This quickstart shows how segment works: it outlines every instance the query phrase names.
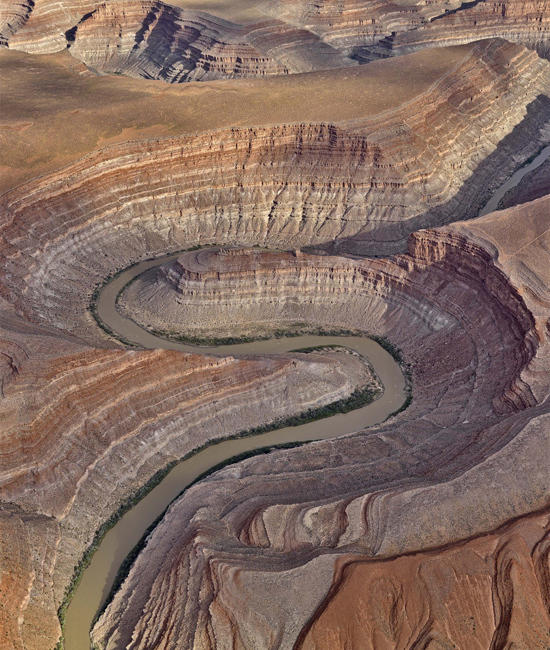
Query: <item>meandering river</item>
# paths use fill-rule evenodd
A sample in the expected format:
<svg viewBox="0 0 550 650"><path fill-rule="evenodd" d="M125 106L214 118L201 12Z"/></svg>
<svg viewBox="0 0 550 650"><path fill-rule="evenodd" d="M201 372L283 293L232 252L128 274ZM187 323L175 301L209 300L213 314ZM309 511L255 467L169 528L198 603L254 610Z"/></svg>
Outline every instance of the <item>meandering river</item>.
<svg viewBox="0 0 550 650"><path fill-rule="evenodd" d="M171 254L134 265L115 277L102 288L96 303L97 313L101 321L111 330L123 338L146 348L161 348L221 355L280 354L299 348L321 345L339 344L353 349L368 358L384 387L384 394L372 403L348 413L340 414L298 426L282 428L254 436L215 443L177 465L153 490L126 513L104 537L83 575L66 612L64 633L66 650L90 650L89 630L94 616L108 595L120 565L147 529L181 491L207 470L222 462L246 451L287 442L306 441L343 435L383 421L387 416L401 407L406 397L405 380L398 364L389 353L374 341L366 337L330 336L301 336L214 347L193 346L165 340L150 333L120 314L116 308L116 298L126 283L146 270L174 259L178 254Z"/></svg>
<svg viewBox="0 0 550 650"><path fill-rule="evenodd" d="M122 562L149 527L181 491L207 470L226 460L244 452L285 442L304 441L333 437L353 432L382 421L401 406L406 398L405 380L399 366L389 353L371 339L360 337L306 336L267 340L241 344L210 347L195 346L166 340L152 334L118 312L116 308L116 299L123 287L136 276L151 268L169 262L179 255L175 253L136 264L115 277L101 289L96 305L99 318L112 331L123 339L145 348L161 348L220 355L280 354L299 348L325 344L339 344L353 349L369 359L384 387L384 394L373 403L346 414L340 414L299 426L280 429L254 436L215 443L187 460L181 462L145 497L123 516L105 536L84 573L66 612L64 633L66 650L90 650L89 630L94 616L107 597ZM507 191L518 185L525 176L550 158L550 145L500 186L479 213L479 217L495 210Z"/></svg>

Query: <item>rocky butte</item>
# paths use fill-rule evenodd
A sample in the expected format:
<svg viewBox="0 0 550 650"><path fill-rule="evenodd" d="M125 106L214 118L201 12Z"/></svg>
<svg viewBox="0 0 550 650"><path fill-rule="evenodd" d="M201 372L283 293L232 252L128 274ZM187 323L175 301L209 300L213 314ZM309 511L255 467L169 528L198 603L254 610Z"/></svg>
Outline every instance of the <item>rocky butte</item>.
<svg viewBox="0 0 550 650"><path fill-rule="evenodd" d="M409 648L547 649L550 644L549 436L550 432L550 205L547 163L535 169L504 196L500 211L476 217L499 186L550 142L550 62L546 60L548 3L386 0L193 2L61 0L0 1L0 514L0 647L28 650L62 648L62 620L83 557L102 530L170 465L215 442L345 400L363 388L388 392L365 360L336 348L276 355L177 349L162 337L267 337L277 330L348 331L376 337L399 358L412 391L407 408L374 426L238 460L194 483L174 501L149 534L90 633L96 649ZM114 300L116 310L158 337L147 350L98 325L97 298L119 270L172 252L175 259L136 277Z"/></svg>

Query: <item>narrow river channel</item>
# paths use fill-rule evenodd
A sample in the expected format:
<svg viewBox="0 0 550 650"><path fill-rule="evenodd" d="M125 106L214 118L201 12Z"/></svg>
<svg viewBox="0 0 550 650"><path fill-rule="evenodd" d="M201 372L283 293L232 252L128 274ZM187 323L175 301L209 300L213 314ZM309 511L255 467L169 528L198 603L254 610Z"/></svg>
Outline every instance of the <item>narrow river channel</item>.
<svg viewBox="0 0 550 650"><path fill-rule="evenodd" d="M306 336L267 340L241 344L210 347L195 346L166 340L148 332L119 313L116 308L117 296L127 282L150 268L164 264L176 258L178 254L174 253L136 264L115 277L102 288L96 304L98 316L108 328L124 339L148 349L160 348L223 356L279 354L300 348L324 344L339 344L353 349L369 359L384 386L384 393L378 400L366 406L345 414L340 414L299 426L280 429L255 436L216 443L177 465L152 491L122 517L105 536L84 573L66 612L64 633L66 650L90 650L89 632L93 618L107 597L122 562L150 525L180 493L188 485L210 468L243 452L286 442L305 441L333 437L353 432L380 422L402 405L406 397L405 380L399 366L389 353L371 339L360 337ZM518 185L525 176L550 158L550 146L547 146L530 162L519 169L497 189L489 201L479 212L479 217L495 210L507 191Z"/></svg>
<svg viewBox="0 0 550 650"><path fill-rule="evenodd" d="M89 630L94 616L108 595L120 565L150 525L182 490L211 467L246 451L286 442L307 441L343 435L383 421L390 414L400 408L406 398L405 380L398 364L389 353L373 340L365 337L329 336L301 336L214 347L193 346L166 340L153 335L119 313L116 308L116 298L127 282L146 270L174 259L177 253L142 262L129 268L114 278L103 287L96 303L98 316L111 330L124 338L145 348L163 348L223 356L278 354L305 347L336 344L351 348L368 358L384 387L384 394L374 402L356 410L298 426L284 428L254 436L215 443L188 459L180 463L145 497L123 516L105 536L84 573L66 612L64 632L66 650L90 650Z"/></svg>

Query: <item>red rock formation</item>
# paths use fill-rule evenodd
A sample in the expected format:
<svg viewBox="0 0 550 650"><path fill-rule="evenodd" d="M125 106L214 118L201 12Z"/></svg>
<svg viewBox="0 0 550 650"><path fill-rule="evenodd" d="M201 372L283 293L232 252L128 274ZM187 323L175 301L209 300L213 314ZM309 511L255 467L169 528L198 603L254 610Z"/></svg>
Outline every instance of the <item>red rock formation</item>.
<svg viewBox="0 0 550 650"><path fill-rule="evenodd" d="M96 151L102 130L97 124L61 170L50 160L43 176L11 187L0 197L0 386L2 390L0 444L2 571L2 644L26 650L53 646L60 632L55 613L76 564L100 523L135 489L169 461L220 433L219 419L226 434L349 392L355 385L334 364L283 359L223 360L158 351L121 351L97 329L87 309L93 289L109 274L139 258L192 245L217 242L288 247L337 242L356 250L388 251L414 230L470 215L513 166L537 149L547 120L548 63L520 46L493 41L342 72L302 76L288 84L263 85L264 99L239 86L256 108L229 102L234 86L191 87L187 95L159 85L140 94L131 80L121 80L127 107L169 105L178 127L172 137L127 142ZM548 506L547 446L549 425L548 202L544 200L499 215L411 235L409 253L392 258L319 266L297 294L312 324L337 324L383 335L402 348L411 367L414 400L405 414L367 432L250 459L196 484L169 511L95 631L95 639L112 647L135 634L135 647L156 647L164 634L167 645L214 647L227 640L239 647L291 647L327 598L339 558L388 562L488 533L512 519ZM511 612L512 625L485 628L498 644L532 638L518 633L508 590L512 581L519 596L539 589L527 564L524 581L500 579L506 571L487 572L484 582L496 579L500 611ZM56 70L53 84L40 89L25 129L54 120L70 89L90 89ZM15 35L49 48L64 20L79 21L61 4L46 21L46 8ZM204 93L208 101L191 103L195 111L206 113L210 100L234 106L225 121L177 122L174 111L194 94ZM538 531L517 557L536 556L537 582L547 598L544 542ZM37 169L33 160L16 163L21 138L8 140L2 164ZM93 86L103 103L120 98L107 78ZM355 88L351 109L347 95L318 106L325 85L334 84L328 95ZM21 67L15 75L24 91L40 86ZM142 139L161 120L161 110L139 124ZM274 97L301 98L297 105L271 109ZM480 552L499 561L507 556L492 553L498 534ZM74 98L66 130L83 108ZM131 118L114 122L117 129L136 127ZM23 109L6 101L11 121ZM115 474L118 482L106 496L105 485ZM435 585L424 601L438 597Z"/></svg>
<svg viewBox="0 0 550 650"><path fill-rule="evenodd" d="M346 563L344 557L337 565L336 578L325 606L321 608L297 646L304 650L332 650L336 648L360 648L377 650L404 649L419 645L476 649L513 646L542 650L547 647L550 616L548 605L549 515L545 513L521 519L494 533L443 549L406 556L382 562Z"/></svg>
<svg viewBox="0 0 550 650"><path fill-rule="evenodd" d="M236 647L265 646L292 647L334 583L334 566L340 557L387 559L440 547L451 548L457 541L478 536L548 505L547 474L549 369L547 315L542 287L549 287L545 199L534 214L513 212L435 231L421 231L410 238L410 254L391 261L357 261L347 284L347 311L332 300L330 276L298 293L296 299L310 302L313 322L348 322L350 326L383 333L403 349L412 370L414 403L399 419L362 434L243 462L238 473L228 472L189 490L168 512L93 634L101 647L110 648L131 638L135 648L158 644L213 647L230 633ZM518 594L509 602L508 562L513 548L502 537L503 552L494 551L496 570L490 560L496 542L485 543L486 561L476 564L482 582L494 587L502 602L494 605L495 617L517 619L518 603L539 587L547 599L547 583L540 573L511 578ZM437 589L461 589L461 559L447 560L444 554L432 566L456 565L458 572L416 596L408 620L394 623L394 639L422 638L422 607L437 599ZM482 633L500 643L533 639L542 643L541 628L486 621ZM468 637L467 629L451 612L426 626L425 637L444 640L445 620L452 626L450 641ZM540 533L526 546L518 545L518 562L524 565L544 534ZM475 587L471 603L456 613L478 618ZM384 609L381 605L366 633L384 623ZM410 560L391 560L408 571ZM398 572L392 583L404 583L403 574ZM386 562L379 571L394 571ZM318 633L331 640L330 631ZM291 586L300 583L294 597Z"/></svg>

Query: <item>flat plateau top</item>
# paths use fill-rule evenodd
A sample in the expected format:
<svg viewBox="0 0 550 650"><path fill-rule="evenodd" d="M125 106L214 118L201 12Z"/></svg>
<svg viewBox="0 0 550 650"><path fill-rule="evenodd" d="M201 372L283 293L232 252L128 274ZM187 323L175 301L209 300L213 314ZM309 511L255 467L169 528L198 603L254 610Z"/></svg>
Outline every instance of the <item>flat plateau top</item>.
<svg viewBox="0 0 550 650"><path fill-rule="evenodd" d="M26 180L56 169L97 148L116 142L206 131L231 126L257 126L265 124L327 122L339 123L373 116L402 104L425 92L432 84L455 68L471 51L475 44L439 49L426 50L407 56L379 61L363 66L271 78L201 82L177 85L111 75L99 76L71 57L68 52L39 56L8 50L0 50L0 140L2 148L0 163L0 193Z"/></svg>

